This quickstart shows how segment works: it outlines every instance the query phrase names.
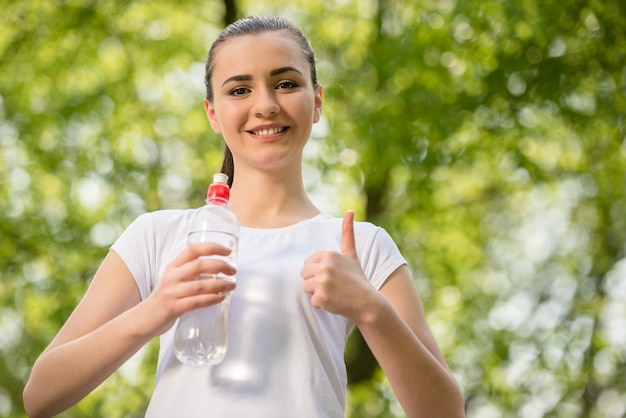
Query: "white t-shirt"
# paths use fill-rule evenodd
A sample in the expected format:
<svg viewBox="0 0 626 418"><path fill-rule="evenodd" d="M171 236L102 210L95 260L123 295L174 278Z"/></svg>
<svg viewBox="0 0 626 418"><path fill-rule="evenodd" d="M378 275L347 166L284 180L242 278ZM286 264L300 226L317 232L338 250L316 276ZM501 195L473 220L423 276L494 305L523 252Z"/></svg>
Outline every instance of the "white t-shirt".
<svg viewBox="0 0 626 418"><path fill-rule="evenodd" d="M309 294L304 291L300 273L305 259L318 250L340 250L342 219L321 214L313 218L284 228L268 229L241 228L236 278L238 283L230 302L228 351L222 363L211 367L196 367L181 364L174 356L172 346L175 326L161 336L156 385L146 416L170 418L175 417L272 417L343 417L345 413L345 399L347 380L343 354L346 340L353 326L347 318L311 306ZM142 215L135 220L113 245L112 249L120 255L134 276L143 299L148 297L168 264L185 248L189 224L196 209L158 211ZM357 252L365 273L372 285L379 289L391 273L406 262L393 241L384 229L365 222L355 222L355 233Z"/></svg>

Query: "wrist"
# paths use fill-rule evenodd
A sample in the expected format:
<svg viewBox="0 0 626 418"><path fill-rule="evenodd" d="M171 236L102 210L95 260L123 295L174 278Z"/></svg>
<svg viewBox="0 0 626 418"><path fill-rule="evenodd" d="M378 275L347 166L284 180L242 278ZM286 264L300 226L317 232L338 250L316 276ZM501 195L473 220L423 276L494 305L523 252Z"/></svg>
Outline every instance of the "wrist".
<svg viewBox="0 0 626 418"><path fill-rule="evenodd" d="M385 312L392 307L391 306L383 294L376 290L374 290L371 295L363 305L363 308L359 314L357 314L354 320L356 326L360 329L372 327L376 327L377 323L385 316Z"/></svg>
<svg viewBox="0 0 626 418"><path fill-rule="evenodd" d="M146 342L161 334L159 328L155 323L155 315L150 313L150 309L147 305L146 301L143 301L126 311L122 315L127 317L122 321L128 325L128 331L133 338Z"/></svg>

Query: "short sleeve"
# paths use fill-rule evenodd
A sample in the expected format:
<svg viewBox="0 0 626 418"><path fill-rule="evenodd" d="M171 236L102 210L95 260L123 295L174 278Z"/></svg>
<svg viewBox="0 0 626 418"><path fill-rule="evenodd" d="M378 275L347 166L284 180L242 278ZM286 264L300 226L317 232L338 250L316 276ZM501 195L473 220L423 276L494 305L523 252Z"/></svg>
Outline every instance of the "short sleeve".
<svg viewBox="0 0 626 418"><path fill-rule="evenodd" d="M154 285L152 278L154 277L154 269L153 254L150 250L155 241L154 236L154 230L152 220L149 214L144 214L136 218L112 245L111 249L117 253L122 259L132 274L139 288L142 300L146 298L150 294L153 289Z"/></svg>
<svg viewBox="0 0 626 418"><path fill-rule="evenodd" d="M396 244L386 230L380 227L376 227L369 251L364 252L365 257L362 260L364 272L376 289L380 289L389 276L399 267L408 263L401 253Z"/></svg>

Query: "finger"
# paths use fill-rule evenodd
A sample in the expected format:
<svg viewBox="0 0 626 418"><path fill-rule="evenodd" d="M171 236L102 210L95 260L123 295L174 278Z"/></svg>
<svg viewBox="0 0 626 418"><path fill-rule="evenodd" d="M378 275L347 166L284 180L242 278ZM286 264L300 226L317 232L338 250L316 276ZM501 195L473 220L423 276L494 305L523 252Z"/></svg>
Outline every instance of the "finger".
<svg viewBox="0 0 626 418"><path fill-rule="evenodd" d="M342 224L341 252L344 255L356 258L358 258L356 248L354 232L354 211L350 210L347 211Z"/></svg>
<svg viewBox="0 0 626 418"><path fill-rule="evenodd" d="M306 265L318 263L323 260L323 259L326 255L327 251L317 251L310 256L305 260L303 264Z"/></svg>
<svg viewBox="0 0 626 418"><path fill-rule="evenodd" d="M228 262L228 261L215 258L201 257L189 263L195 271L199 274L204 276L208 275L212 276L217 275L221 273L228 276L234 276L236 273L236 267Z"/></svg>
<svg viewBox="0 0 626 418"><path fill-rule="evenodd" d="M188 245L171 263L172 266L179 267L200 257L204 257L214 255L224 256L230 254L231 250L219 244L211 242L201 243Z"/></svg>
<svg viewBox="0 0 626 418"><path fill-rule="evenodd" d="M306 293L311 294L313 294L315 291L315 284L314 280L305 279L304 284L303 282L303 287Z"/></svg>
<svg viewBox="0 0 626 418"><path fill-rule="evenodd" d="M175 266L174 264L170 264L167 268L163 280L171 282L190 281L196 280L203 275L216 275L220 273L231 276L236 274L236 267L225 261L215 258L210 258L198 257L180 266Z"/></svg>
<svg viewBox="0 0 626 418"><path fill-rule="evenodd" d="M216 294L233 291L236 287L236 283L228 280L218 279L214 280L199 280L182 283L177 290L180 297L190 297L205 294L207 295Z"/></svg>
<svg viewBox="0 0 626 418"><path fill-rule="evenodd" d="M315 263L304 264L303 267L300 273L302 278L305 280L313 279L320 272L320 268L319 264Z"/></svg>
<svg viewBox="0 0 626 418"><path fill-rule="evenodd" d="M181 308L185 311L202 307L213 305L222 301L226 298L228 294L234 290L236 285L234 282L219 280L215 280L205 281L202 280L198 281L185 283L185 287L181 287L180 292L180 298Z"/></svg>

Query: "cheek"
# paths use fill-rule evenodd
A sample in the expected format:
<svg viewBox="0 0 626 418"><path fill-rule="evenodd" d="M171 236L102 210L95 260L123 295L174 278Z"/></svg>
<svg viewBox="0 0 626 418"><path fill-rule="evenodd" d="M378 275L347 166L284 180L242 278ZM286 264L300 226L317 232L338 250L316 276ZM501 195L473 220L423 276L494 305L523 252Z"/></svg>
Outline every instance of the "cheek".
<svg viewBox="0 0 626 418"><path fill-rule="evenodd" d="M303 122L311 123L315 123L319 120L320 114L319 109L316 108L313 102L308 99L295 100L289 103L285 103L283 109L293 109L289 112L293 118L297 118Z"/></svg>
<svg viewBox="0 0 626 418"><path fill-rule="evenodd" d="M224 135L226 132L236 130L241 122L241 111L235 106L231 106L227 103L221 103L219 107L219 111L215 110L213 114L209 119L213 129L217 134Z"/></svg>

